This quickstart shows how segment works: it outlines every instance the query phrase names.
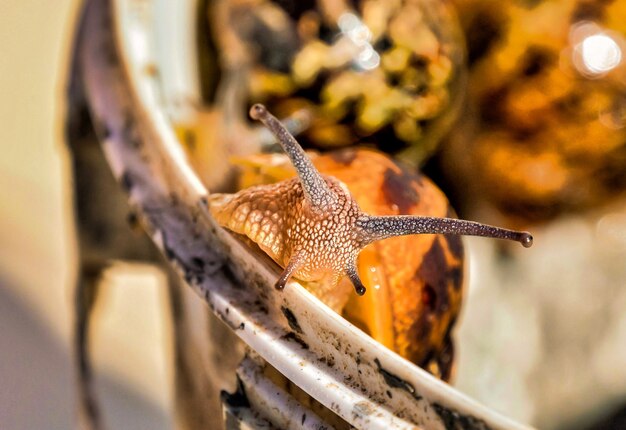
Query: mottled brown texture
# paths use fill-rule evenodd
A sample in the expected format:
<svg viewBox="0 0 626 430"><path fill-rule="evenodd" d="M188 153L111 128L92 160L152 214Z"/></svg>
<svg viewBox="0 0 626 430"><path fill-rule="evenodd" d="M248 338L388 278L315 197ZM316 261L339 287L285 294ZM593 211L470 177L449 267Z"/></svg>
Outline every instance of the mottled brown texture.
<svg viewBox="0 0 626 430"><path fill-rule="evenodd" d="M378 2L374 8L369 1L358 0L347 2L301 1L275 1L259 0L251 8L248 2L225 2L220 22L216 22L214 32L218 48L230 59L234 52L241 53L240 64L245 64L248 103L262 101L281 118L303 110L309 114L313 125L303 130L299 137L304 146L327 149L365 143L392 153L412 148L411 158L417 165L433 152L443 132L458 113L457 105L463 94L460 87L463 81L463 50L458 27L450 6L444 2ZM349 39L338 25L338 18L345 13L355 14L373 32L371 46L380 57L380 65L370 70L359 65L357 53L345 48Z"/></svg>
<svg viewBox="0 0 626 430"><path fill-rule="evenodd" d="M592 209L623 198L626 191L626 101L624 94L625 60L604 73L588 67L582 54L582 42L593 34L609 36L618 46L626 33L626 2L612 1L578 0L515 2L496 2L489 0L455 0L467 35L472 62L469 72L467 112L454 128L442 150L443 168L461 203L468 209L487 203L507 215L509 225L520 226L551 219L564 213ZM535 22L543 25L527 25Z"/></svg>

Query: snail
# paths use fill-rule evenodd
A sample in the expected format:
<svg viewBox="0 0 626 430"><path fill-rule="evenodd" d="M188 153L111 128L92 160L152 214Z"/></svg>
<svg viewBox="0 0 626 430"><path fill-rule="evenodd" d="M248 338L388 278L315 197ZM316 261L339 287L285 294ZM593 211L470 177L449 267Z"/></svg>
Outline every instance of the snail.
<svg viewBox="0 0 626 430"><path fill-rule="evenodd" d="M295 139L286 129L264 106L257 104L250 109L251 117L262 121L276 137L292 163L299 176L276 183L253 186L232 194L211 194L209 209L220 225L253 241L284 269L274 286L281 290L292 277L305 282L308 287L334 309L340 310L349 298L350 283L358 295L364 295L366 288L360 277L357 261L360 252L370 244L394 236L434 234L455 235L464 234L514 240L526 247L532 246L532 236L528 233L499 228L470 221L430 216L402 215L370 215L363 212L345 184L334 177L321 174ZM441 345L447 334L445 328L451 325L454 317L449 315L437 336ZM459 293L450 302L450 314L458 313ZM373 151L367 156L353 149L359 157L377 157ZM382 165L387 158L379 154L376 162ZM430 357L419 357L418 363ZM425 295L433 293L425 288Z"/></svg>
<svg viewBox="0 0 626 430"><path fill-rule="evenodd" d="M244 190L234 194L213 194L210 200L212 213L222 225L235 232L246 235L279 264L285 269L274 286L281 290L292 276L305 281L318 281L327 277L335 286L343 275L347 275L354 285L357 294L363 295L366 289L359 278L356 268L356 258L360 250L373 242L395 236L415 234L457 234L499 238L517 241L526 247L531 247L533 239L530 233L505 229L475 222L455 219L412 216L370 216L362 212L344 184L331 177L321 175L295 139L279 121L260 104L255 104L250 111L250 116L263 122L276 137L296 169L299 177L272 185L263 185Z"/></svg>
<svg viewBox="0 0 626 430"><path fill-rule="evenodd" d="M278 289L284 288L290 277L298 279L327 305L345 316L386 346L445 380L450 378L453 354L450 332L460 308L463 260L462 244L454 234L469 234L517 240L527 247L533 243L530 233L507 230L472 222L440 217L452 213L444 196L427 178L401 168L387 156L372 150L348 148L330 155L322 155L311 160L280 122L261 105L254 105L250 112L252 117L259 119L269 128L283 147L298 176L289 179L288 168L275 162L276 153L254 161L268 171L265 177L248 177L247 183L271 182L277 178L283 180L277 183L251 186L233 194L211 194L210 211L222 226L253 241L285 270L275 284ZM368 245L387 237L417 233L445 233L441 235L427 234L399 237ZM349 293L353 287L360 296L365 293L366 285L374 287L367 296L356 298ZM383 216L366 215L360 206ZM388 193L374 191L383 187L392 188ZM320 174L315 166L328 174Z"/></svg>

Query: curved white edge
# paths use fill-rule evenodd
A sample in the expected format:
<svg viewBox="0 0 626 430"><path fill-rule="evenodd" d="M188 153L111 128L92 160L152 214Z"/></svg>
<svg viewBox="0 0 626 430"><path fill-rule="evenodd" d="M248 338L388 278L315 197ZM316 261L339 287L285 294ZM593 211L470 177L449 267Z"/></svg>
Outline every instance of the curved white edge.
<svg viewBox="0 0 626 430"><path fill-rule="evenodd" d="M173 169L167 172L178 178L176 182L186 186L191 198L200 199L209 193L192 169L177 138L164 108L164 95L160 92L162 76L157 62L154 35L160 33L150 30L155 22L155 5L164 2L148 1L119 0L113 2L113 27L120 57L132 91L129 95L135 99L133 106L138 112L138 116L150 125L148 132L152 144L156 146L159 152L167 155L173 164ZM188 38L173 38L169 41L188 41ZM172 64L178 63L174 57L168 60ZM180 72L179 81L184 78L185 72ZM187 52L185 48L177 52L183 54ZM188 15L182 14L178 16L183 18ZM174 70L170 75L177 76ZM179 15L170 15L170 19ZM178 51L172 49L171 54ZM184 4L190 2L178 2Z"/></svg>
<svg viewBox="0 0 626 430"><path fill-rule="evenodd" d="M185 110L201 104L201 95L198 59L197 16L198 8L197 1L160 1L154 3L154 9L152 32L154 44L160 48L154 50L155 62L159 66L160 74L160 91L170 114L175 116L184 115ZM166 32L158 31L164 28L171 30ZM176 55L175 59L170 58L172 53Z"/></svg>
<svg viewBox="0 0 626 430"><path fill-rule="evenodd" d="M152 21L136 17L137 7L151 8L158 1L90 0L93 25L87 27L84 75L91 108L96 120L104 123L110 135L104 144L107 156L116 162L116 175L128 174L141 179L131 189L131 199L142 210L155 241L198 294L205 298L216 314L264 359L313 397L357 428L380 429L480 428L527 429L475 402L379 344L329 309L299 285L292 282L282 293L271 288L277 276L276 269L252 257L248 249L218 227L206 212L198 209L207 192L188 164L160 103L159 84L154 73L145 73L145 66L156 60L151 52L154 41L149 38ZM111 43L111 28L100 14L109 12L113 10L115 37L122 65L95 52L104 43ZM224 258L230 270L222 271Z"/></svg>
<svg viewBox="0 0 626 430"><path fill-rule="evenodd" d="M263 366L249 357L245 357L236 371L245 390L245 395L255 410L260 411L262 415L269 418L271 422L279 428L288 429L315 430L323 429L334 430L334 427L323 420L314 412L306 407L263 374Z"/></svg>

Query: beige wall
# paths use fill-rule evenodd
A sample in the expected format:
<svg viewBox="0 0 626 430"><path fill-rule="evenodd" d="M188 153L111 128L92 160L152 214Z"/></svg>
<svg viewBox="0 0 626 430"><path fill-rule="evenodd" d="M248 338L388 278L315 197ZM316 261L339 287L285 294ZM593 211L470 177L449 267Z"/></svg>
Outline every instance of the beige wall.
<svg viewBox="0 0 626 430"><path fill-rule="evenodd" d="M0 426L4 429L23 429L27 428L68 429L74 424L74 384L71 360L71 299L76 267L72 217L70 164L63 139L64 115L64 90L74 28L80 0L0 0L0 354ZM167 387L166 325L160 312L163 302L162 288L155 288L154 276L144 270L130 272L130 276L119 277L104 301L108 314L96 332L95 347L105 408L116 413L108 419L111 428L171 428L167 409L169 394Z"/></svg>
<svg viewBox="0 0 626 430"><path fill-rule="evenodd" d="M66 184L68 180L66 167L67 163L62 141L63 117L63 84L77 0L56 0L52 2L4 0L0 4L0 140L1 144L0 167L0 273L17 292L44 320L59 339L67 339L68 296L65 287L71 274L68 261L71 256L69 226L66 222L69 208Z"/></svg>

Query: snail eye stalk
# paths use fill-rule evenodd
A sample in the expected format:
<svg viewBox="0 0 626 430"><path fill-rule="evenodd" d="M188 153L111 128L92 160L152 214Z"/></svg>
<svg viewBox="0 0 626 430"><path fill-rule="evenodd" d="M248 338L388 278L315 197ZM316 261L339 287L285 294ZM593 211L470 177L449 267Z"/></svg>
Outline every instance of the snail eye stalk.
<svg viewBox="0 0 626 430"><path fill-rule="evenodd" d="M387 238L397 236L416 234L449 234L477 236L510 240L519 242L528 249L533 243L533 238L530 233L506 229L471 221L447 218L442 218L411 216L365 216L359 220L358 225L361 229L361 235L366 244Z"/></svg>
<svg viewBox="0 0 626 430"><path fill-rule="evenodd" d="M256 120L260 120L274 135L290 159L300 179L307 199L311 204L313 208L323 211L330 210L336 207L337 203L337 196L328 186L325 180L315 167L300 145L293 136L279 120L275 117L261 104L256 104L251 107L249 115Z"/></svg>

